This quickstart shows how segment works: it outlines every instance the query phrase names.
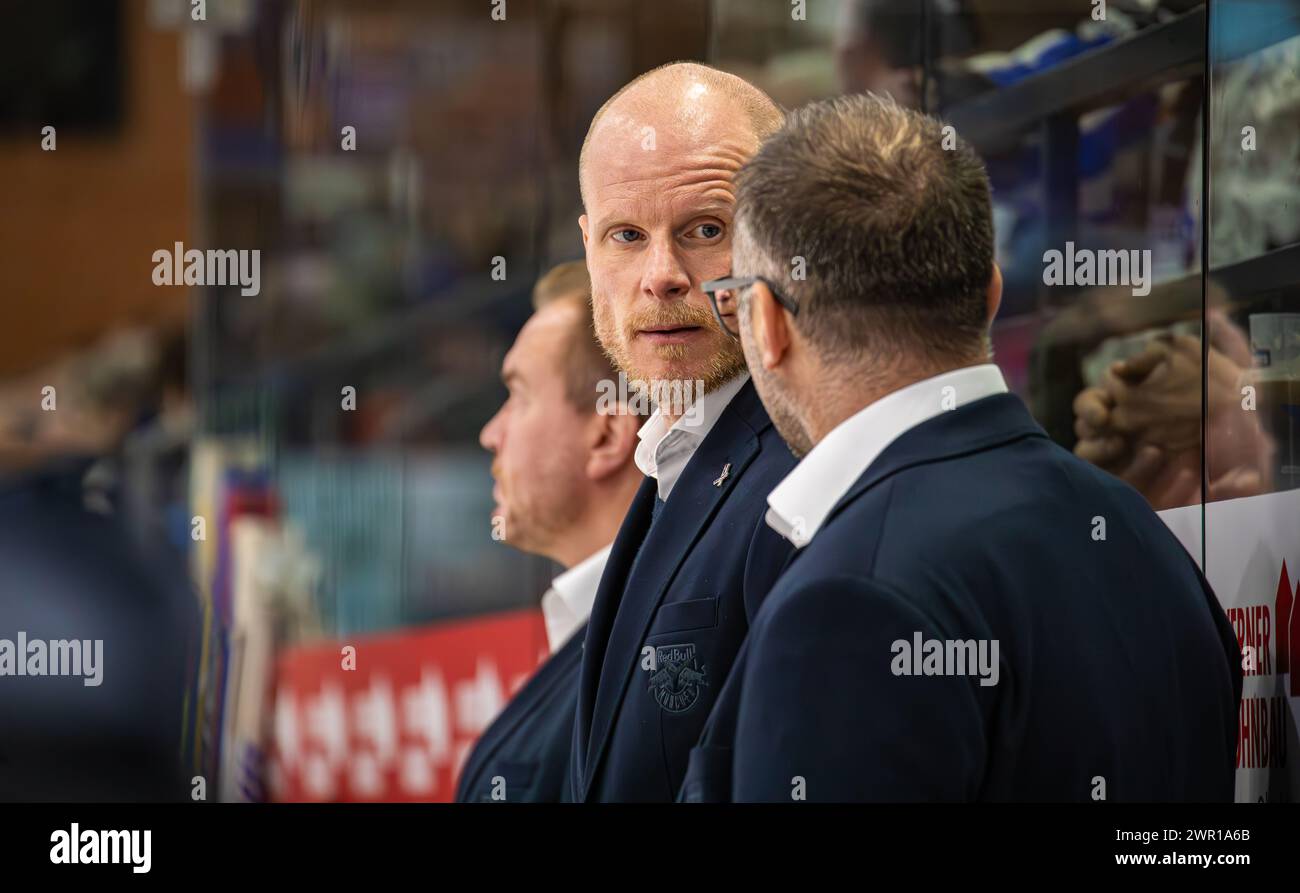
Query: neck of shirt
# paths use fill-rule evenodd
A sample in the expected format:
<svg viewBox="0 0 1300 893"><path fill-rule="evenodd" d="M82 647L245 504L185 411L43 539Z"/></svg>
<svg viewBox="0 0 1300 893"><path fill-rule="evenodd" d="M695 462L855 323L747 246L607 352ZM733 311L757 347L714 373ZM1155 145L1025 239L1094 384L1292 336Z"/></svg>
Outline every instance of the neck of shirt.
<svg viewBox="0 0 1300 893"><path fill-rule="evenodd" d="M827 434L768 496L767 524L799 548L808 544L836 504L888 446L907 431L941 414L988 396L1008 391L1003 376L996 364L987 363L954 370L907 385L875 401L848 417Z"/></svg>
<svg viewBox="0 0 1300 893"><path fill-rule="evenodd" d="M633 459L643 474L656 480L659 498L666 501L680 476L693 455L732 400L750 378L746 371L706 393L689 408L676 422L669 426L664 416L657 414L651 416L638 432L639 443Z"/></svg>

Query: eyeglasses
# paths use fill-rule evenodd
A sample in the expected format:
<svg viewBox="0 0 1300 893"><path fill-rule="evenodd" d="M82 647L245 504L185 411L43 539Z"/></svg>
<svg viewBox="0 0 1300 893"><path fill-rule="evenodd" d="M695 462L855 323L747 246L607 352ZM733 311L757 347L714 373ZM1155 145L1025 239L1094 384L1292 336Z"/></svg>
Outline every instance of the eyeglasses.
<svg viewBox="0 0 1300 893"><path fill-rule="evenodd" d="M798 303L783 294L771 280L760 276L737 277L733 276L704 282L701 289L708 295L716 318L719 324L726 333L735 338L740 338L738 324L734 327L727 322L728 317L734 321L736 316L740 291L762 281L771 292L776 300L794 317L798 312Z"/></svg>

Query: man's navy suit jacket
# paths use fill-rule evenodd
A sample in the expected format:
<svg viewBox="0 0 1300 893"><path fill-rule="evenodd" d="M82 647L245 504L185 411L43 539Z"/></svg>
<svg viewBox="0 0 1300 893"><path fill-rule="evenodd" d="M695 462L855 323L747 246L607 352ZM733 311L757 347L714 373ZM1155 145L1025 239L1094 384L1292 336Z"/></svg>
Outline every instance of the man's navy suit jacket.
<svg viewBox="0 0 1300 893"><path fill-rule="evenodd" d="M570 800L569 766L574 712L585 625L541 665L476 742L461 773L456 796L456 802L494 801L517 802L562 802Z"/></svg>
<svg viewBox="0 0 1300 893"><path fill-rule="evenodd" d="M1001 393L944 413L900 435L861 475L768 595L692 760L682 800L947 801L1232 800L1241 674L1237 640L1209 585L1181 545L1135 490L1052 443L1016 396ZM899 642L913 643L918 632L923 640L999 642L999 681L986 687L973 675L904 675Z"/></svg>
<svg viewBox="0 0 1300 893"><path fill-rule="evenodd" d="M657 494L656 480L647 477L637 493L615 541L595 599L584 650L574 732L572 780L575 801L671 802L682 784L691 747L695 745L760 602L773 585L792 548L763 522L768 494L794 466L793 456L772 425L750 381L735 395L697 449L651 525Z"/></svg>

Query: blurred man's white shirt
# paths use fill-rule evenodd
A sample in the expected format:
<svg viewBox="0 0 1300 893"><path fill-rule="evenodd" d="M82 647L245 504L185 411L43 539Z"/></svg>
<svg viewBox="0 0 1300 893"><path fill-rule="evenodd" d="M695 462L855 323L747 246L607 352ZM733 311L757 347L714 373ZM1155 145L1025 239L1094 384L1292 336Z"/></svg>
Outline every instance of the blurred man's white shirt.
<svg viewBox="0 0 1300 893"><path fill-rule="evenodd" d="M694 406L670 428L666 428L666 423L662 415L655 413L638 431L639 444L635 452L634 461L643 474L657 481L659 499L666 501L673 487L693 455L730 402L749 379L749 372L743 372L699 399L698 406Z"/></svg>
<svg viewBox="0 0 1300 893"><path fill-rule="evenodd" d="M909 430L943 412L1008 390L998 365L989 363L949 371L908 385L873 402L839 424L820 441L769 495L766 524L800 549L812 539L832 509L891 442Z"/></svg>
<svg viewBox="0 0 1300 893"><path fill-rule="evenodd" d="M578 629L588 620L604 568L612 548L610 544L557 576L542 598L541 603L549 647L552 654L559 650Z"/></svg>

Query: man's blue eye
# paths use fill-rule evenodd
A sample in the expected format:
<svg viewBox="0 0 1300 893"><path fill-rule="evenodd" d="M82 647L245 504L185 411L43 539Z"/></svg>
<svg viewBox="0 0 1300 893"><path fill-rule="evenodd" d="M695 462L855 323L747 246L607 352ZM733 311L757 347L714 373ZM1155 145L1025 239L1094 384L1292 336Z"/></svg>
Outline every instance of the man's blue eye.
<svg viewBox="0 0 1300 893"><path fill-rule="evenodd" d="M634 241L640 237L640 235L636 230L626 229L614 231L613 235L614 239L619 242L626 243ZM630 237L625 239L619 236L630 235Z"/></svg>
<svg viewBox="0 0 1300 893"><path fill-rule="evenodd" d="M719 224L705 223L696 228L702 237L708 239L717 238L722 232L722 228Z"/></svg>

